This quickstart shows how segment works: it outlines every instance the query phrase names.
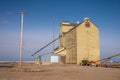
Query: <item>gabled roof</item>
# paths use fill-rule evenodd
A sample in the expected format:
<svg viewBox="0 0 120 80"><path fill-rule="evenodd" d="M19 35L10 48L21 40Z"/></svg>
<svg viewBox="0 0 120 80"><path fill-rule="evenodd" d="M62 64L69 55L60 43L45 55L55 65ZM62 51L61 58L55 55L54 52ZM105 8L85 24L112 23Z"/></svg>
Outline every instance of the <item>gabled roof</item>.
<svg viewBox="0 0 120 80"><path fill-rule="evenodd" d="M62 21L61 24L63 26L76 26L78 24L67 22L69 21Z"/></svg>
<svg viewBox="0 0 120 80"><path fill-rule="evenodd" d="M80 25L85 22L83 21L80 23L75 25L75 27L74 27L67 32L63 33L65 34L75 29ZM100 28L89 19L89 21L93 24L99 29Z"/></svg>
<svg viewBox="0 0 120 80"><path fill-rule="evenodd" d="M75 25L75 27L74 27L67 32L63 33L66 34L71 31L75 29L81 24L84 22L82 22L80 23Z"/></svg>

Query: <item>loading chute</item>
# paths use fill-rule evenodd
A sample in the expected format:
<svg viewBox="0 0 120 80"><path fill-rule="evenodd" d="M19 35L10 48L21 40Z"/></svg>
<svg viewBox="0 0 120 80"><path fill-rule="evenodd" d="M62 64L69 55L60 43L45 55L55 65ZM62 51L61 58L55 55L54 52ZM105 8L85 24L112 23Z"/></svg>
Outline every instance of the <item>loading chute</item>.
<svg viewBox="0 0 120 80"><path fill-rule="evenodd" d="M44 46L38 50L34 53L31 55L33 56L42 50L47 47L54 42L59 39L59 37L55 39Z"/></svg>
<svg viewBox="0 0 120 80"><path fill-rule="evenodd" d="M116 54L102 59L95 61L97 62L110 59L117 56L120 56L120 54Z"/></svg>

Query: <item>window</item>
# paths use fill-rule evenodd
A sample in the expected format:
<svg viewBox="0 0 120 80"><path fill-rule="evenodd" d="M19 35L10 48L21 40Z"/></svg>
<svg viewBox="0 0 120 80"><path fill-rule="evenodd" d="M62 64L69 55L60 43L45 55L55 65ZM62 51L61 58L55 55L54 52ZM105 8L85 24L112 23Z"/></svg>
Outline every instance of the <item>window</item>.
<svg viewBox="0 0 120 80"><path fill-rule="evenodd" d="M85 26L88 27L90 27L90 23L89 22L85 22Z"/></svg>

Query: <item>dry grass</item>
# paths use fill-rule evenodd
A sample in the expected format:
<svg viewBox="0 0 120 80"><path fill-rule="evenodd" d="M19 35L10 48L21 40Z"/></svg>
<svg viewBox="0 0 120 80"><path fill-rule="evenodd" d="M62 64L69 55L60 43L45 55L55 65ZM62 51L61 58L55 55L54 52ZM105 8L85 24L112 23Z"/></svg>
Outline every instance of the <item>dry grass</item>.
<svg viewBox="0 0 120 80"><path fill-rule="evenodd" d="M25 62L23 63L22 64L22 68L21 66L20 68L18 63L13 66L12 68L8 69L8 71L15 72L43 72L47 70L48 69L46 69L43 67L39 65L34 64L36 63Z"/></svg>

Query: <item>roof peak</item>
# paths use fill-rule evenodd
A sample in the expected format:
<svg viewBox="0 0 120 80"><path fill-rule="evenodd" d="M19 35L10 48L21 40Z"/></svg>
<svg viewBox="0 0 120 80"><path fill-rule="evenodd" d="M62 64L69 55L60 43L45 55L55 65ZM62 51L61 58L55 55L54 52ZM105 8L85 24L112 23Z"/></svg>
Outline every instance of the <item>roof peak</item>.
<svg viewBox="0 0 120 80"><path fill-rule="evenodd" d="M84 21L88 21L89 19L90 18L86 17L85 16Z"/></svg>

